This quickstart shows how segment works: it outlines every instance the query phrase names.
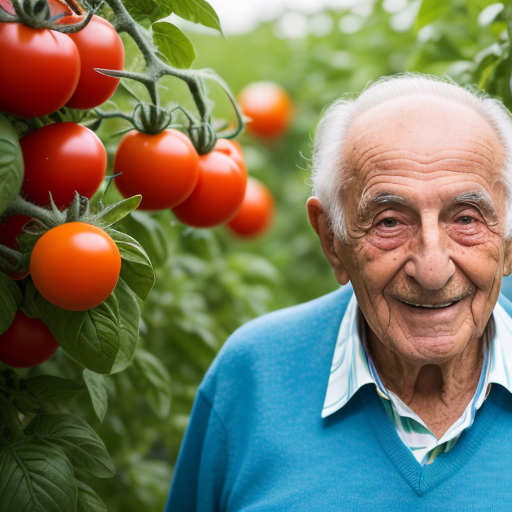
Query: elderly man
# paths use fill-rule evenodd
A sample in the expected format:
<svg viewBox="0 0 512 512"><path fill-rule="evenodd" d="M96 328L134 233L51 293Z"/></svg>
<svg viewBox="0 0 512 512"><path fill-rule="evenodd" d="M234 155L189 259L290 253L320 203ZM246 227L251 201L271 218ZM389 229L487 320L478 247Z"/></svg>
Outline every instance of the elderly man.
<svg viewBox="0 0 512 512"><path fill-rule="evenodd" d="M265 316L242 327L229 339L201 385L181 452L167 506L167 512L302 511L512 511L512 305L499 293L503 274L510 274L512 223L512 121L501 103L432 77L416 75L381 80L364 91L354 102L339 101L326 112L317 130L313 162L314 196L308 202L308 216L342 289L315 301Z"/></svg>

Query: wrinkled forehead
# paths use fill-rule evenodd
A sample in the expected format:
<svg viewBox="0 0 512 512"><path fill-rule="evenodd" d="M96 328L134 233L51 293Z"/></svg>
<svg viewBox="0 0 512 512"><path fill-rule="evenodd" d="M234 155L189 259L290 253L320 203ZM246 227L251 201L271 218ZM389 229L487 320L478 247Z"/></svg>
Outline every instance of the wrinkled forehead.
<svg viewBox="0 0 512 512"><path fill-rule="evenodd" d="M428 95L418 95L399 98L387 101L359 115L353 122L349 130L345 147L345 158L354 173L355 180L364 179L367 168L372 168L372 163L378 165L379 160L391 152L400 152L405 159L409 153L412 158L427 161L438 153L447 157L463 152L474 155L483 161L492 173L498 173L502 166L503 152L498 135L488 121L478 112L470 107L449 99Z"/></svg>

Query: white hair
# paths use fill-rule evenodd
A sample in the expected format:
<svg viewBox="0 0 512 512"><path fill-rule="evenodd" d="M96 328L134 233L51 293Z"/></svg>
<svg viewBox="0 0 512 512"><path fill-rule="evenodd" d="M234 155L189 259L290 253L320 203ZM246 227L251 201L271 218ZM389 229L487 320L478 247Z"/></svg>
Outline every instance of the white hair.
<svg viewBox="0 0 512 512"><path fill-rule="evenodd" d="M500 140L503 152L503 168L500 174L507 191L507 201L505 227L505 238L510 239L512 234L512 117L506 108L499 100L491 98L481 91L477 91L462 87L449 79L416 73L407 73L383 78L370 85L355 99L350 100L342 98L333 103L326 111L318 125L314 140L311 178L313 194L319 198L330 221L334 235L342 240L347 240L346 222L344 206L341 198L342 192L348 185L353 175L346 162L344 146L349 129L358 116L387 101L413 95L428 95L455 101L471 108L481 115L492 127Z"/></svg>

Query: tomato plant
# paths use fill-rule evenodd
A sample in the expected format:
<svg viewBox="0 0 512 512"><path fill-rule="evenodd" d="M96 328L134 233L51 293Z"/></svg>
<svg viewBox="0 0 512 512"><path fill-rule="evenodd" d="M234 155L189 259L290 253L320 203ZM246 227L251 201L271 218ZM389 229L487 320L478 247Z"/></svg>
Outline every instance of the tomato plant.
<svg viewBox="0 0 512 512"><path fill-rule="evenodd" d="M272 194L264 184L255 178L249 177L243 202L240 208L235 216L227 225L232 232L243 237L254 237L263 234L269 226L272 220L274 214L275 204Z"/></svg>
<svg viewBox="0 0 512 512"><path fill-rule="evenodd" d="M201 228L212 227L223 224L232 219L240 207L244 196L247 179L245 168L241 169L235 160L220 151L214 151L199 157L199 178L197 184L189 198L172 210L178 219L189 226Z"/></svg>
<svg viewBox="0 0 512 512"><path fill-rule="evenodd" d="M283 134L286 130L292 118L293 108L291 100L288 94L282 87L275 83L262 81L250 84L243 89L238 96L238 100L243 111L250 119L247 124L247 130L252 133L262 137L269 138L277 137Z"/></svg>
<svg viewBox="0 0 512 512"><path fill-rule="evenodd" d="M58 343L42 320L35 318L29 318L20 310L18 310L11 325L0 337L0 361L10 366L18 368L26 368L40 364L51 358L59 347Z"/></svg>
<svg viewBox="0 0 512 512"><path fill-rule="evenodd" d="M96 134L84 126L68 122L47 125L27 135L20 140L25 166L23 189L29 199L40 205L50 205L50 191L56 206L65 207L70 204L77 190L81 195L90 198L100 186L105 174L107 163L107 156L105 148Z"/></svg>
<svg viewBox="0 0 512 512"><path fill-rule="evenodd" d="M98 306L110 295L115 287L120 273L121 261L119 250L110 236L98 227L80 222L71 222L56 227L48 231L38 240L31 255L30 268L34 284L43 297L53 304L64 309L75 311L84 311Z"/></svg>
<svg viewBox="0 0 512 512"><path fill-rule="evenodd" d="M94 68L100 68L114 70L121 70L124 66L124 48L120 37L108 21L95 15L84 29L69 35L77 47L80 55L80 76L77 87L67 104L70 108L89 109L100 105L109 99L114 93L119 82L118 78L105 76L97 72Z"/></svg>
<svg viewBox="0 0 512 512"><path fill-rule="evenodd" d="M175 129L167 129L155 135L134 131L129 132L122 140L117 151L114 164L114 174L123 173L115 178L116 187L125 198L138 194L142 195L142 201L139 208L147 210L157 210L175 207L187 199L194 189L199 177L199 157L189 138Z"/></svg>
<svg viewBox="0 0 512 512"><path fill-rule="evenodd" d="M80 76L80 57L76 45L67 35L47 29L35 29L19 23L0 23L0 50L2 56L0 70L0 111L24 117L33 117L46 115L64 106L73 94Z"/></svg>

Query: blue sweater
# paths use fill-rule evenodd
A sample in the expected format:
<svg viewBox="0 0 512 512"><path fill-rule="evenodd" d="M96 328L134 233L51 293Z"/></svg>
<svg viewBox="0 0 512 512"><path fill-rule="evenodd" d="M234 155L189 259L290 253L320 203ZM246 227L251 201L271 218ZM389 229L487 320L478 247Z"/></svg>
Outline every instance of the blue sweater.
<svg viewBox="0 0 512 512"><path fill-rule="evenodd" d="M321 415L338 329L352 290L347 287L314 301L265 316L240 328L225 345L201 385L177 464L166 512L333 511L408 511L475 511L512 512L512 395L498 385L493 385L489 396L479 411L471 428L464 432L452 450L440 456L430 465L422 467L399 438L372 385L365 386L339 411L324 420ZM500 296L500 302L512 317L512 304Z"/></svg>

